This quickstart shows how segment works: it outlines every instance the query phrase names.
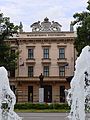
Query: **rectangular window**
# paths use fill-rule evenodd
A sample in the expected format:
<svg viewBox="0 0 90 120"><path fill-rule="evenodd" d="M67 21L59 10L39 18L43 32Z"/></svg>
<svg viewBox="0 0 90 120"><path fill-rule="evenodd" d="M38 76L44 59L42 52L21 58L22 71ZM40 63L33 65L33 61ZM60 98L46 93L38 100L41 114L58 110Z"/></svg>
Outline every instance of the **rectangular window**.
<svg viewBox="0 0 90 120"><path fill-rule="evenodd" d="M44 102L49 103L53 102L52 101L52 86L50 85L45 85L43 86L44 90Z"/></svg>
<svg viewBox="0 0 90 120"><path fill-rule="evenodd" d="M28 66L28 77L33 77L33 66Z"/></svg>
<svg viewBox="0 0 90 120"><path fill-rule="evenodd" d="M65 66L59 66L59 76L65 76Z"/></svg>
<svg viewBox="0 0 90 120"><path fill-rule="evenodd" d="M33 48L29 48L31 49L28 49L28 59L33 59L34 57L34 52Z"/></svg>
<svg viewBox="0 0 90 120"><path fill-rule="evenodd" d="M65 48L59 48L59 59L64 59L65 57Z"/></svg>
<svg viewBox="0 0 90 120"><path fill-rule="evenodd" d="M63 102L64 104L65 100L65 86L63 85L64 86L60 86L60 102Z"/></svg>
<svg viewBox="0 0 90 120"><path fill-rule="evenodd" d="M9 71L9 77L15 77L15 69L13 68L10 69L10 71ZM11 54L13 58L15 57L15 50L14 49L11 49ZM15 67L15 66L12 66ZM15 64L14 65L15 65Z"/></svg>
<svg viewBox="0 0 90 120"><path fill-rule="evenodd" d="M33 86L28 86L28 102L33 102Z"/></svg>
<svg viewBox="0 0 90 120"><path fill-rule="evenodd" d="M44 76L49 76L49 66L44 66L44 68L43 72Z"/></svg>
<svg viewBox="0 0 90 120"><path fill-rule="evenodd" d="M44 48L43 51L43 57L44 59L48 59L49 57L49 48Z"/></svg>

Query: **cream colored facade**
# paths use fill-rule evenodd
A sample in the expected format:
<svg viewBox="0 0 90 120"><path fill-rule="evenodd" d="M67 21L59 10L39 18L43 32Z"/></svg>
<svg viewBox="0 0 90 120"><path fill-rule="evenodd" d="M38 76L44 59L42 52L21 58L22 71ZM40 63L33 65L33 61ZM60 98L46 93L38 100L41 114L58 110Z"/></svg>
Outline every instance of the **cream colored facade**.
<svg viewBox="0 0 90 120"><path fill-rule="evenodd" d="M17 102L35 102L33 103L39 102L39 94L40 82L39 77L41 73L44 75L43 83L44 93L44 102L65 102L65 98L64 89L68 89L69 87L69 83L67 80L68 77L73 76L74 68L75 52L73 42L74 44L74 39L75 37L74 32L63 32L59 31L55 32L53 31L45 32L40 31L40 32L35 31L33 32L23 32L13 36L9 42L14 50L19 50L20 54L19 53L18 68L15 72L15 77L10 77L10 84L13 90L14 90L17 97Z"/></svg>

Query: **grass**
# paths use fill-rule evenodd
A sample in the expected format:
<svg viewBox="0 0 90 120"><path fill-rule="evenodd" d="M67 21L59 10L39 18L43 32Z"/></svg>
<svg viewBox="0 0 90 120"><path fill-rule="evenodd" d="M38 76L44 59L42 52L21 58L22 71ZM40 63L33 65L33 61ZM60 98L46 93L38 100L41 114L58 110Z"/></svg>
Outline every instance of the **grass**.
<svg viewBox="0 0 90 120"><path fill-rule="evenodd" d="M62 113L69 112L69 110L61 109L62 110L52 109L43 109L45 110L33 109L23 110L15 109L15 112L23 112L21 113L25 112L24 113L30 112L37 113L54 113L52 112L56 113L54 112L58 113Z"/></svg>

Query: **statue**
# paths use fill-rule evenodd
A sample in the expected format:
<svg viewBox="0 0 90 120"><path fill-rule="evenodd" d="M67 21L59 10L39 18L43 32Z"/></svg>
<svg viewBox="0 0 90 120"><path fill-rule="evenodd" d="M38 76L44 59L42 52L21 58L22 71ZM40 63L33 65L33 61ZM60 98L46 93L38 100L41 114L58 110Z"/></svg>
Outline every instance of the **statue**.
<svg viewBox="0 0 90 120"><path fill-rule="evenodd" d="M63 27L57 22L52 21L52 23L48 21L50 20L46 17L43 22L38 21L38 22L33 23L30 27L32 28L32 32L60 32L61 31L61 27Z"/></svg>
<svg viewBox="0 0 90 120"><path fill-rule="evenodd" d="M8 77L8 75L7 71L4 67L0 67L0 120L21 120L23 119L19 117L13 110L14 110L14 106L16 102L16 98L13 92L10 88Z"/></svg>
<svg viewBox="0 0 90 120"><path fill-rule="evenodd" d="M71 109L68 117L69 119L70 120L86 120L86 116L87 117L85 113L85 110L88 110L86 111L90 110L90 46L86 46L85 49L84 47L79 57L77 58L75 67L75 71L74 76L71 81L70 86L71 88L69 90L65 90L67 95L66 94L66 99L68 103L71 107Z"/></svg>
<svg viewBox="0 0 90 120"><path fill-rule="evenodd" d="M57 22L52 21L52 26L51 24L52 31L55 31L60 32L61 30L61 25Z"/></svg>
<svg viewBox="0 0 90 120"><path fill-rule="evenodd" d="M70 27L70 32L73 32L74 30L73 26L73 22L71 20Z"/></svg>
<svg viewBox="0 0 90 120"><path fill-rule="evenodd" d="M39 75L40 83L40 88L44 87L43 86L43 82L44 76L43 77L42 72L40 76Z"/></svg>
<svg viewBox="0 0 90 120"><path fill-rule="evenodd" d="M23 31L23 25L21 21L19 27L19 32L22 33Z"/></svg>
<svg viewBox="0 0 90 120"><path fill-rule="evenodd" d="M40 21L39 21L37 22L36 22L31 25L32 29L32 32L36 32L41 30L41 28Z"/></svg>

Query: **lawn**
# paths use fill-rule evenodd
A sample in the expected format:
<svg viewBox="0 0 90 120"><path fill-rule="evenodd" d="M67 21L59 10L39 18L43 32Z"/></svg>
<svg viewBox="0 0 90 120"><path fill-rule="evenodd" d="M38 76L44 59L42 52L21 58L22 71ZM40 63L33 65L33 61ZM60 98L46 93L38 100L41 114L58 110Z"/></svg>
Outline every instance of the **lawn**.
<svg viewBox="0 0 90 120"><path fill-rule="evenodd" d="M54 112L59 113L64 113L67 112L65 113L69 112L69 110L61 109L62 110L52 109L43 109L45 110L33 109L23 110L15 109L15 112L27 112L40 113L50 113L48 112L53 113L53 112L56 113Z"/></svg>

